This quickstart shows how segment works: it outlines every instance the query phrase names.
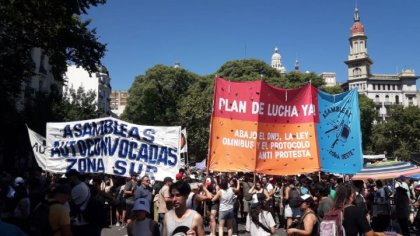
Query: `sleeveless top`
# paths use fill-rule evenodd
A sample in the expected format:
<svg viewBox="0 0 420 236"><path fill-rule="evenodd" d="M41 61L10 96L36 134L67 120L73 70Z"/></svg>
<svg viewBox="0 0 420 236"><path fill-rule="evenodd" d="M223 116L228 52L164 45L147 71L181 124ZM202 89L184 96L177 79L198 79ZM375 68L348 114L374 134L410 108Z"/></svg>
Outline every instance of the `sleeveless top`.
<svg viewBox="0 0 420 236"><path fill-rule="evenodd" d="M235 194L231 188L229 188L226 190L221 189L221 193L219 209L221 211L226 211L234 208L233 207L233 206L235 198Z"/></svg>
<svg viewBox="0 0 420 236"><path fill-rule="evenodd" d="M309 214L314 214L316 218L316 222L313 227L312 233L309 235L314 236L318 236L319 234L319 223L317 217L317 216L314 211L310 211L310 212L304 214L299 221L297 227L295 228L303 230L305 229L304 224L304 218Z"/></svg>
<svg viewBox="0 0 420 236"><path fill-rule="evenodd" d="M134 220L133 223L132 231L132 235L137 236L153 236L153 234L151 231L151 221L153 221L149 218L145 218L145 219L141 221L137 220Z"/></svg>
<svg viewBox="0 0 420 236"><path fill-rule="evenodd" d="M166 223L167 233L167 236L172 236L176 233L178 233L182 232L186 234L186 232L192 228L193 220L194 217L197 212L193 210L189 210L189 213L182 222L177 221L177 217L174 210L171 210L165 214L169 214L168 215ZM166 236L166 235L162 235L165 236Z"/></svg>
<svg viewBox="0 0 420 236"><path fill-rule="evenodd" d="M190 193L187 199L186 206L189 209L196 210L197 206L196 205L198 204L195 204L195 194L194 192L190 192Z"/></svg>
<svg viewBox="0 0 420 236"><path fill-rule="evenodd" d="M254 193L253 192L252 199L252 203L258 203L259 201L258 200L257 193L263 193L264 191L264 190L262 187L261 189L257 191Z"/></svg>

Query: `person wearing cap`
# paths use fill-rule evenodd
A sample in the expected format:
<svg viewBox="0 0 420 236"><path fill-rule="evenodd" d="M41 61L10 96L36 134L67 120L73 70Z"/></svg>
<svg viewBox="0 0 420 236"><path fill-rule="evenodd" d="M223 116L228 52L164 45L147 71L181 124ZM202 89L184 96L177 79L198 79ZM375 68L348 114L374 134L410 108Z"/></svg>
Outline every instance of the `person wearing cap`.
<svg viewBox="0 0 420 236"><path fill-rule="evenodd" d="M88 186L85 182L81 180L81 174L77 170L71 169L65 175L69 181L72 187L71 192L71 215L72 219L71 228L73 235L87 235L94 231L95 231L95 235L100 235L100 229L99 231L85 220L83 216L82 212L86 210L91 194L90 190Z"/></svg>
<svg viewBox="0 0 420 236"><path fill-rule="evenodd" d="M65 184L61 184L56 186L52 191L51 196L47 201L51 204L49 210L49 221L52 231L56 233L54 235L59 236L57 235L64 236L71 236L72 234L70 224L71 223L70 218L70 210L65 205L70 200L71 194L71 187Z"/></svg>
<svg viewBox="0 0 420 236"><path fill-rule="evenodd" d="M173 182L173 179L170 177L165 177L164 180L164 185L160 190L158 194L158 201L159 205L158 210L159 219L159 223L162 223L165 215L172 207L172 200L169 189Z"/></svg>
<svg viewBox="0 0 420 236"><path fill-rule="evenodd" d="M169 211L165 214L163 222L162 235L163 236L184 235L191 236L195 235L200 236L204 236L205 234L203 226L203 220L200 214L193 210L187 208L186 204L188 196L191 190L190 186L186 181L181 180L176 182L170 186L170 196L172 201L173 209Z"/></svg>
<svg viewBox="0 0 420 236"><path fill-rule="evenodd" d="M304 235L318 235L318 222L316 214L314 211L315 204L314 200L311 195L307 194L305 194L301 196L301 204L300 208L302 212L302 216L295 227L290 227L292 228L287 229L287 234Z"/></svg>
<svg viewBox="0 0 420 236"><path fill-rule="evenodd" d="M133 210L132 208L133 214L133 219L127 226L127 232L128 236L159 236L160 234L159 227L157 223L151 219L146 217L150 212L150 203L148 199L144 198L137 198L134 203Z"/></svg>
<svg viewBox="0 0 420 236"><path fill-rule="evenodd" d="M190 183L191 192L190 193L187 200L187 208L194 210L200 213L201 214L204 212L202 208L200 208L202 202L204 202L208 200L211 200L213 196L208 190L202 183ZM205 194L200 194L200 192L204 193Z"/></svg>

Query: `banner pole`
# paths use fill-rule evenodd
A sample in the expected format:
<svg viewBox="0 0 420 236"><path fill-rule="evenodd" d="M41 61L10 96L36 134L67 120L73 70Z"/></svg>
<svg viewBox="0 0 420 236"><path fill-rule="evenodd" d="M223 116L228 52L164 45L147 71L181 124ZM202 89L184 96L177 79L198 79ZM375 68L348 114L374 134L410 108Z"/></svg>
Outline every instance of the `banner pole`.
<svg viewBox="0 0 420 236"><path fill-rule="evenodd" d="M213 90L213 97L212 108L210 120L209 129L209 133L208 150L207 160L206 167L207 165L206 172L207 172L206 176L210 175L209 174L210 161L211 149L211 144L212 144L211 140L212 128L212 124L214 112L215 109L214 108L216 92L216 79L218 78L217 75L216 75L214 79Z"/></svg>

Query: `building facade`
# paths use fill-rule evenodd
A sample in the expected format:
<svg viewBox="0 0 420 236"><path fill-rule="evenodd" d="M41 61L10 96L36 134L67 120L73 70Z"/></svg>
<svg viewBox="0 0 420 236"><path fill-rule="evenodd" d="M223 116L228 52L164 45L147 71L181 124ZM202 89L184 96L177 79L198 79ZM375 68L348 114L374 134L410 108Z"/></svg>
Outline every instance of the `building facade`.
<svg viewBox="0 0 420 236"><path fill-rule="evenodd" d="M99 66L98 72L89 74L89 72L82 68L74 65L67 66L67 71L64 77L67 83L63 88L63 94L70 89L73 89L77 91L81 86L87 94L88 91L93 91L97 97L95 102L98 108L107 114L111 114L110 103L111 88L110 81L109 73L107 69L103 66Z"/></svg>
<svg viewBox="0 0 420 236"><path fill-rule="evenodd" d="M51 71L51 67L48 56L44 54L41 48L32 48L31 52L31 56L33 61L35 65L35 69L34 74L31 79L27 81L22 83L21 88L21 92L19 96L16 100L16 107L18 111L23 111L25 107L25 104L33 100L35 96L38 92L49 94L54 86L59 92L62 85L63 84L55 79Z"/></svg>
<svg viewBox="0 0 420 236"><path fill-rule="evenodd" d="M336 78L336 73L334 72L322 72L320 75L320 76L325 82L325 86L328 87L332 87L337 85Z"/></svg>
<svg viewBox="0 0 420 236"><path fill-rule="evenodd" d="M364 94L375 102L376 109L378 112L378 117L377 121L385 121L388 116L389 118L389 108L393 105L401 105L405 107L410 106L419 106L419 100L416 88L416 80L420 77L416 75L414 70L406 69L398 74L371 74L371 65L373 64L373 60L368 56L367 39L368 39L363 26L360 20L358 9L356 7L354 14L354 21L351 30L351 35L349 39L350 49L347 60L345 62L348 68L348 81L342 86L346 89L350 89L357 88L360 93Z"/></svg>
<svg viewBox="0 0 420 236"><path fill-rule="evenodd" d="M112 91L110 98L111 112L117 116L119 117L124 111L127 104L127 100L129 95L128 92L129 91L119 90L114 90L116 91Z"/></svg>

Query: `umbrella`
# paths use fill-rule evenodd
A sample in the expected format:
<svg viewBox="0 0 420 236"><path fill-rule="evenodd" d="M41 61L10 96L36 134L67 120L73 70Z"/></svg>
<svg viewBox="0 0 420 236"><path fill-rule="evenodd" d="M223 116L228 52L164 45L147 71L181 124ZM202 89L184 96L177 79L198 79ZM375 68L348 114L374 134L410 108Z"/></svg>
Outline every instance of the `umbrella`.
<svg viewBox="0 0 420 236"><path fill-rule="evenodd" d="M361 171L355 174L352 178L354 180L362 180L371 178L372 179L386 179L397 178L401 176L411 176L416 174L420 174L420 168L417 166L409 162L395 161L383 161L385 162L370 163L366 164Z"/></svg>
<svg viewBox="0 0 420 236"><path fill-rule="evenodd" d="M416 174L408 176L403 176L406 177L417 181L420 180L420 174Z"/></svg>

